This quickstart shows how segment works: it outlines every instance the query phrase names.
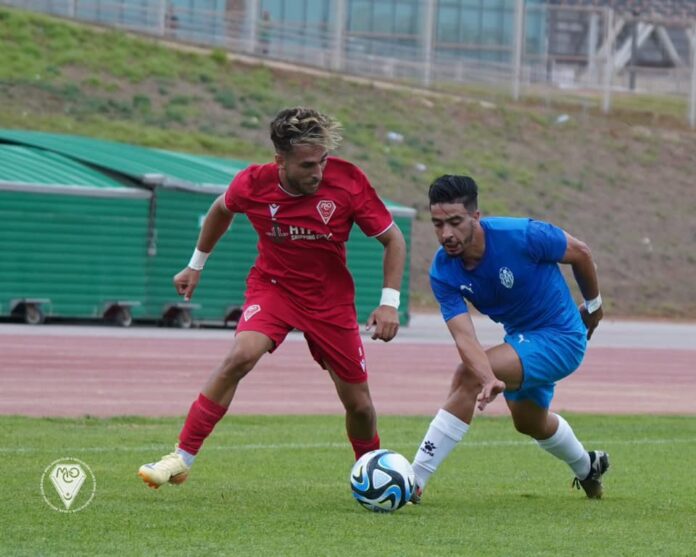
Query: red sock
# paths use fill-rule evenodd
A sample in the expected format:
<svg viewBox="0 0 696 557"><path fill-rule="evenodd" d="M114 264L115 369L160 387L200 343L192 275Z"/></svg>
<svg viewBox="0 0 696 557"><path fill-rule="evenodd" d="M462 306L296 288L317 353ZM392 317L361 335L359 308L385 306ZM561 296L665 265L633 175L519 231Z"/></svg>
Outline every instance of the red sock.
<svg viewBox="0 0 696 557"><path fill-rule="evenodd" d="M355 455L356 460L366 453L380 448L380 438L377 432L374 437L370 440L354 439L349 436L349 439L352 445Z"/></svg>
<svg viewBox="0 0 696 557"><path fill-rule="evenodd" d="M207 398L201 393L191 406L187 418L179 436L179 448L193 455L197 454L204 441L212 431L217 423L222 419L228 409Z"/></svg>

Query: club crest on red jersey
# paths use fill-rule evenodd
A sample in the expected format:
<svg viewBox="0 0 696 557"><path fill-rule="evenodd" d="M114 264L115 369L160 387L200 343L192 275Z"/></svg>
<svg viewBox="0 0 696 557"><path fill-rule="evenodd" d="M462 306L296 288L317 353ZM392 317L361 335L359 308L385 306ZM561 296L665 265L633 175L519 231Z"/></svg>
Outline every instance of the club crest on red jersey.
<svg viewBox="0 0 696 557"><path fill-rule="evenodd" d="M321 200L317 205L317 209L325 225L328 223L336 209L336 206L334 202L330 200Z"/></svg>
<svg viewBox="0 0 696 557"><path fill-rule="evenodd" d="M244 312L244 317L245 321L249 321L253 316L261 310L261 307L257 304L256 304L249 306Z"/></svg>

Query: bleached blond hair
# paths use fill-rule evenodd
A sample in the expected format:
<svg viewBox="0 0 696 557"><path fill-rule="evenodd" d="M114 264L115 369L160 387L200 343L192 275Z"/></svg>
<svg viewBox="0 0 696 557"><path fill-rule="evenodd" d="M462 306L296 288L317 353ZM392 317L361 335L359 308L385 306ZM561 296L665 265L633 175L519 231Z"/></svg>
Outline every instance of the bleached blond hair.
<svg viewBox="0 0 696 557"><path fill-rule="evenodd" d="M342 140L341 132L342 128L340 123L331 117L311 108L303 107L287 108L278 113L270 125L271 138L277 153L287 153L291 151L294 145L319 145L324 147L328 150L336 149Z"/></svg>

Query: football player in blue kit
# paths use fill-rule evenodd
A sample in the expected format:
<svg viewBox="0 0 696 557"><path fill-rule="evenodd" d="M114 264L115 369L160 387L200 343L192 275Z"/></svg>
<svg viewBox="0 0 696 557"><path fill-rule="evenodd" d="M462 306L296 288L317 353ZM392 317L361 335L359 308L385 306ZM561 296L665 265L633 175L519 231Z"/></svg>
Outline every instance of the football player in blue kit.
<svg viewBox="0 0 696 557"><path fill-rule="evenodd" d="M586 451L562 416L549 411L555 383L575 371L583 359L587 343L602 317L602 306L595 264L588 246L555 225L527 218L481 217L478 207L478 188L474 180L467 176L444 175L435 180L429 188L431 219L441 246L435 255L430 271L431 286L462 360L454 373L448 398L431 423L413 461L417 487L411 502L418 503L429 478L469 429L476 405L482 411L498 394L503 393L517 431L533 438L541 448L568 464L574 475L573 485L584 490L588 498L600 499L602 495L602 477L609 467L609 456L603 451ZM486 350L479 344L467 303L505 327L504 342ZM570 265L584 302L576 306L558 263Z"/></svg>

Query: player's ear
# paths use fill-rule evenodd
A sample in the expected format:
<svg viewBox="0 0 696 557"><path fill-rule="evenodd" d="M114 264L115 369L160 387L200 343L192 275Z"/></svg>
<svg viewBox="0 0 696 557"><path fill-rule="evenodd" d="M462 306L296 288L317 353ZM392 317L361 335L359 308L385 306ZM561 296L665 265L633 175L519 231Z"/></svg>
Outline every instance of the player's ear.
<svg viewBox="0 0 696 557"><path fill-rule="evenodd" d="M274 158L275 162L278 166L280 168L284 168L285 164L285 157L281 154L277 152L276 151Z"/></svg>

